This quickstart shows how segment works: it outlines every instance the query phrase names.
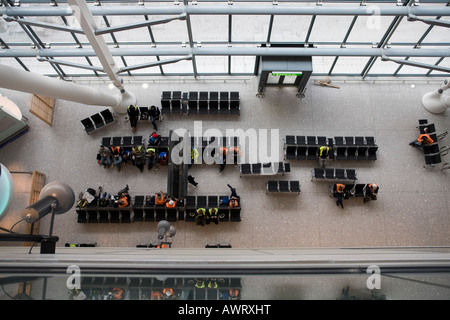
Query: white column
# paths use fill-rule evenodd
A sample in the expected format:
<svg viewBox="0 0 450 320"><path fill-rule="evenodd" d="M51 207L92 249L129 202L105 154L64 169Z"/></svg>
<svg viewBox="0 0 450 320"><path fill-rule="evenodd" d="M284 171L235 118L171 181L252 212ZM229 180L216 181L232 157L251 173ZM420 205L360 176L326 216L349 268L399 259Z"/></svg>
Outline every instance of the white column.
<svg viewBox="0 0 450 320"><path fill-rule="evenodd" d="M136 99L132 93L126 92L121 79L118 75L118 70L113 57L102 35L97 35L95 34L97 27L92 14L85 0L68 0L68 3L73 12L90 44L91 45L103 67L104 71L115 86L119 89L122 96L122 103L114 110L119 113L125 113L129 104L136 104Z"/></svg>
<svg viewBox="0 0 450 320"><path fill-rule="evenodd" d="M79 85L69 82L14 68L0 64L0 87L18 91L41 95L80 103L90 105L111 106L113 109L120 105L121 101L120 96L115 96L106 94L92 87Z"/></svg>

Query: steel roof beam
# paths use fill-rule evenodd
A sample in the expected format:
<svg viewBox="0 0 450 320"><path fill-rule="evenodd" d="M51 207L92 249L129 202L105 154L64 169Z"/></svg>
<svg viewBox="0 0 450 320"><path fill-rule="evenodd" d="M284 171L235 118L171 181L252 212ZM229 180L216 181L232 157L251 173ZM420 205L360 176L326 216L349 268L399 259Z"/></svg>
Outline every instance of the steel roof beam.
<svg viewBox="0 0 450 320"><path fill-rule="evenodd" d="M173 48L140 48L136 49L120 48L109 48L110 51L113 56L188 56L192 54L204 56L311 56L353 56L357 57L366 56L370 57L375 56L380 57L384 54L391 57L450 57L450 49L423 49L401 48L320 48L266 47L257 47L253 48L233 47L213 48L203 47L183 48L185 47ZM75 57L96 56L95 50L86 48L64 49L52 49L0 49L0 57L34 57L38 56L43 57Z"/></svg>
<svg viewBox="0 0 450 320"><path fill-rule="evenodd" d="M110 6L106 7L98 6L88 7L93 16L114 15L180 15L184 14L197 15L312 15L355 16L353 15L366 16L376 15L383 16L439 16L450 16L450 7L394 6L378 6L377 5L348 7L336 6L277 6L243 5L236 6L226 5L206 6L181 5L175 6ZM0 7L0 15L7 16L19 16L23 17L32 16L69 16L73 15L72 7L49 7L31 6L29 7Z"/></svg>

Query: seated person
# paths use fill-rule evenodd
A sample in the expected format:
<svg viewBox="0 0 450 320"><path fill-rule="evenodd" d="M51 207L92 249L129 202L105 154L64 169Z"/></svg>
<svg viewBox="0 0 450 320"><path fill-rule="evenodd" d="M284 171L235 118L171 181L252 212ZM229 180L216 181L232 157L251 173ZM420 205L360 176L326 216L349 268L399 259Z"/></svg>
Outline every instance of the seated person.
<svg viewBox="0 0 450 320"><path fill-rule="evenodd" d="M178 200L172 197L165 203L165 204L167 208L175 208L177 204Z"/></svg>
<svg viewBox="0 0 450 320"><path fill-rule="evenodd" d="M166 201L166 196L164 192L162 191L158 192L155 196L155 204L158 205L165 205Z"/></svg>
<svg viewBox="0 0 450 320"><path fill-rule="evenodd" d="M377 198L377 192L379 191L379 187L378 185L374 183L369 183L365 188L365 194L363 202L365 203L370 201L371 200L376 200Z"/></svg>
<svg viewBox="0 0 450 320"><path fill-rule="evenodd" d="M231 198L230 196L229 205L231 207L239 207L239 198L232 196Z"/></svg>
<svg viewBox="0 0 450 320"><path fill-rule="evenodd" d="M118 171L120 171L123 164L122 152L122 148L119 146L115 146L110 149L112 149L113 161L114 167L115 165L118 169Z"/></svg>
<svg viewBox="0 0 450 320"><path fill-rule="evenodd" d="M132 152L129 150L123 150L122 155L121 153L122 159L122 166L127 165L125 164L129 161L127 160L132 160Z"/></svg>
<svg viewBox="0 0 450 320"><path fill-rule="evenodd" d="M95 203L94 201L97 200L96 193L96 191L92 188L87 188L84 193L82 192L79 193L79 198L77 204L77 206L81 208L84 207L88 206L89 204L94 202Z"/></svg>
<svg viewBox="0 0 450 320"><path fill-rule="evenodd" d="M105 192L103 192L103 189L100 185L99 190L99 196L98 205L101 207L107 207L110 203L110 201L111 197L109 193Z"/></svg>
<svg viewBox="0 0 450 320"><path fill-rule="evenodd" d="M143 146L134 145L132 149L132 161L133 165L139 168L142 173L144 167L145 161L145 156L143 148Z"/></svg>
<svg viewBox="0 0 450 320"><path fill-rule="evenodd" d="M415 140L411 142L410 141L410 145L418 148L424 148L422 147L426 145L430 145L435 142L434 141L427 133L428 132L428 128L425 128L424 130L424 134L419 135L419 137Z"/></svg>
<svg viewBox="0 0 450 320"><path fill-rule="evenodd" d="M207 221L208 225L211 221L212 222L216 224L220 223L219 222L218 215L218 209L216 208L210 208L209 211L209 216Z"/></svg>
<svg viewBox="0 0 450 320"><path fill-rule="evenodd" d="M108 148L102 145L101 145L99 150L98 153L99 153L101 158L99 164L104 166L104 168L110 167L112 162L111 161L111 150Z"/></svg>
<svg viewBox="0 0 450 320"><path fill-rule="evenodd" d="M148 145L154 146L158 146L161 141L161 136L159 135L155 132L153 132L149 137L148 143L150 144Z"/></svg>
<svg viewBox="0 0 450 320"><path fill-rule="evenodd" d="M148 170L152 169L152 168L156 163L156 149L154 148L148 148L147 151L146 155L147 159Z"/></svg>
<svg viewBox="0 0 450 320"><path fill-rule="evenodd" d="M163 151L159 153L158 160L161 165L167 165L168 163L168 156L167 152Z"/></svg>
<svg viewBox="0 0 450 320"><path fill-rule="evenodd" d="M130 205L130 202L131 198L128 192L129 188L127 184L126 187L118 192L118 200L115 200L115 207L125 207Z"/></svg>
<svg viewBox="0 0 450 320"><path fill-rule="evenodd" d="M206 222L206 209L204 208L198 208L196 212L195 219L196 225L199 225L204 226Z"/></svg>

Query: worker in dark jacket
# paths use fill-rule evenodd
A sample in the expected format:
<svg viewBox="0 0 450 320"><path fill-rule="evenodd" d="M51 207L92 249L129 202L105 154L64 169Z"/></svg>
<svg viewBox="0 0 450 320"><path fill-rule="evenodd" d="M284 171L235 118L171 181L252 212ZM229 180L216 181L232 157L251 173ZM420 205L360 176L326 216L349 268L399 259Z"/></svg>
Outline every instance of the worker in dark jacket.
<svg viewBox="0 0 450 320"><path fill-rule="evenodd" d="M160 109L153 105L150 107L149 114L150 120L152 124L155 131L157 131L156 119L157 120L161 119L160 118Z"/></svg>
<svg viewBox="0 0 450 320"><path fill-rule="evenodd" d="M139 117L139 110L136 106L132 105L130 105L127 110L127 111L132 129L133 132L136 131L137 122Z"/></svg>

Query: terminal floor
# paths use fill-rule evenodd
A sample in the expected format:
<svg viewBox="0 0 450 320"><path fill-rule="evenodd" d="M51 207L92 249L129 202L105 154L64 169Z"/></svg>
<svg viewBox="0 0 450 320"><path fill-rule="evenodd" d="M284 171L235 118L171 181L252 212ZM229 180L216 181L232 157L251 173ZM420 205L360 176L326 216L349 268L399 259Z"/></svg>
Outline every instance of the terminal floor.
<svg viewBox="0 0 450 320"><path fill-rule="evenodd" d="M302 247L450 246L450 171L440 171L440 167L424 168L424 155L407 144L418 136L418 119L426 119L436 125L438 133L450 129L449 111L439 115L429 113L421 106L421 97L427 92L436 90L440 85L440 80L388 81L364 81L332 80L340 89L317 86L310 81L304 99L296 98L294 88L266 88L264 99L256 97L257 79L250 76L230 79L213 78L192 79L168 78L161 80L148 80L148 88L143 88L144 79L125 79L125 87L137 97L139 106L159 105L161 91L240 91L242 109L240 116L209 115L167 115L159 125L159 133L166 137L170 130L182 128L193 130L195 121L204 129L219 129L224 135L227 129L259 130L267 129L267 136L274 133L278 142L279 160L283 160L283 144L285 135L374 136L379 147L377 161L336 161L328 163L328 167L356 169L359 183L376 183L380 185L378 200L364 205L361 198L344 200L344 210L337 206L327 191L332 182L311 180L311 170L319 164L315 161L291 161L291 172L276 179L299 180L301 184L301 194L266 194L267 176L240 177L238 167L228 166L220 174L218 165L195 165L189 172L199 183L198 188L188 187L188 195L220 195L229 193L227 183L236 188L242 199L242 221L207 225L203 227L183 221L171 223L176 229L173 248L201 248L211 243L230 244L235 248ZM56 101L53 123L51 127L41 121L29 112L30 95L0 88L0 93L14 101L31 124L29 132L0 150L0 161L12 172L40 171L46 175L46 182L63 181L72 187L76 195L87 188L102 186L106 192L116 193L128 183L131 195L148 195L167 188L167 168L141 172L129 164L120 173L115 169L104 169L96 163L96 155L102 137L133 135L125 115L118 115L118 122L88 135L84 132L80 120L104 109L99 106L88 106L61 100ZM59 235L58 247L68 243L95 243L102 247L129 247L157 242L157 222L136 222L128 224L79 224L74 209L55 218L54 234ZM15 201L7 215L0 222L1 227L8 228L21 218L21 210L28 205L29 174L13 173L15 184ZM76 82L116 94L116 89L110 91L107 80L77 79ZM143 135L145 139L152 131L151 123L139 123L135 135ZM47 234L51 217L46 217L40 223L41 233ZM13 229L19 232L26 230L22 222ZM450 145L449 136L439 145ZM450 154L442 160L449 162Z"/></svg>

